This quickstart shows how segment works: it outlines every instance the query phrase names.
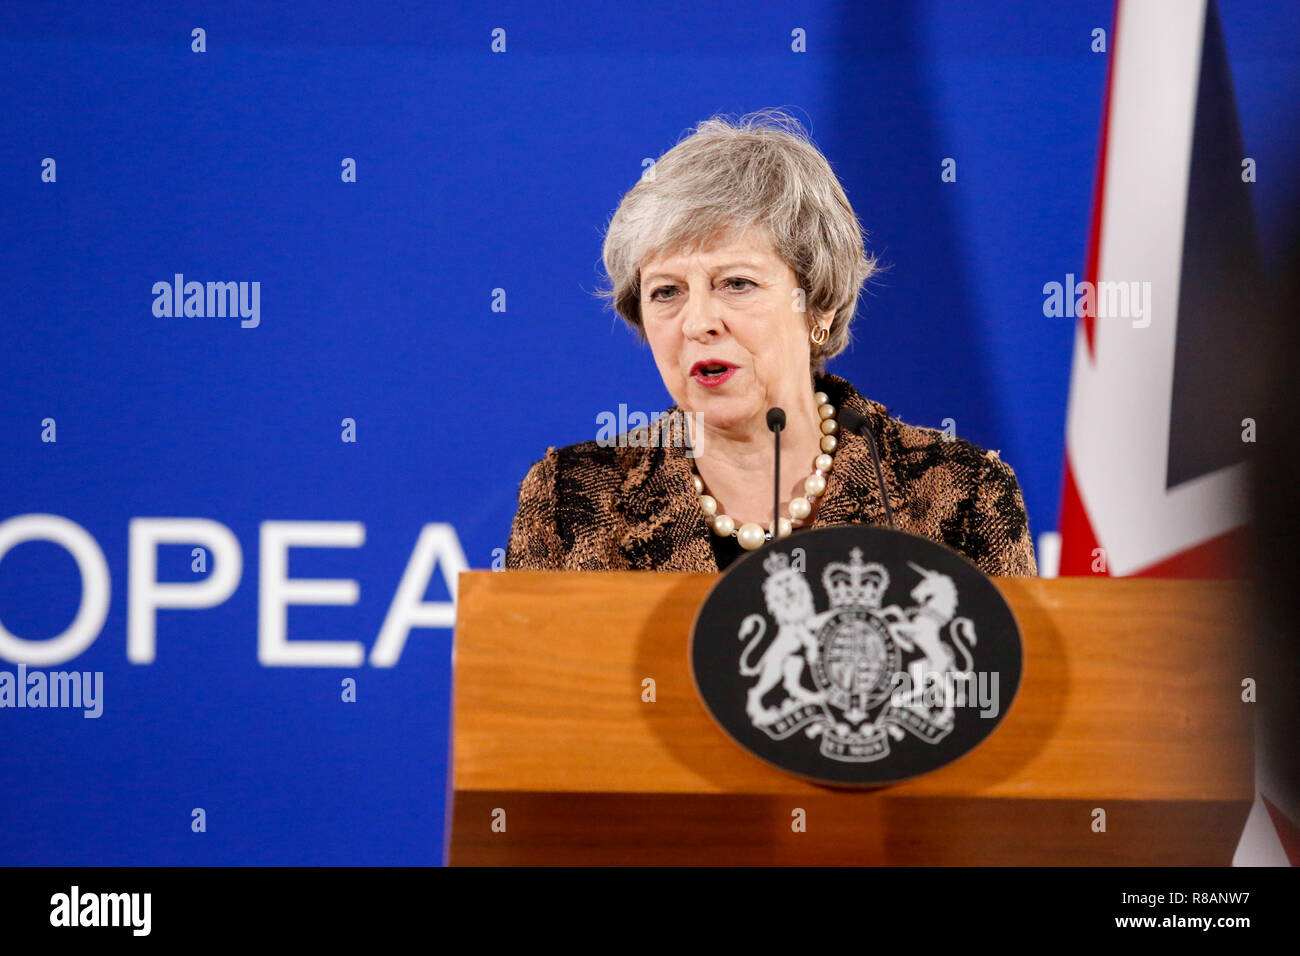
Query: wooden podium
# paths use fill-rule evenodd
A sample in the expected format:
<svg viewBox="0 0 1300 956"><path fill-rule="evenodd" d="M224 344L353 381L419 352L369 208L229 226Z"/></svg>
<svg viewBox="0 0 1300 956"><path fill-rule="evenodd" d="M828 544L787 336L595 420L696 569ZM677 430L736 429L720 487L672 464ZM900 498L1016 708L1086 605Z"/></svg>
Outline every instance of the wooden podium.
<svg viewBox="0 0 1300 956"><path fill-rule="evenodd" d="M1229 864L1253 798L1252 704L1242 702L1242 680L1249 676L1253 641L1243 583L1133 579L994 579L1020 623L1026 652L1020 693L994 734L965 756L936 772L898 785L868 790L834 790L786 775L745 752L715 725L695 695L687 656L691 622L717 575L628 572L567 573L510 571L461 574L454 648L453 793L449 856L450 864L742 864L929 865ZM654 680L654 702L643 700L645 679Z"/></svg>

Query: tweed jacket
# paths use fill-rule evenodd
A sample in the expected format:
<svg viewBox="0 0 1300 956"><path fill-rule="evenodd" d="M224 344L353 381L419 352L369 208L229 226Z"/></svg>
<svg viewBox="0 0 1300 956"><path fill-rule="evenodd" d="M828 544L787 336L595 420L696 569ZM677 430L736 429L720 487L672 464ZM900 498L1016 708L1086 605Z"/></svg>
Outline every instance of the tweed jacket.
<svg viewBox="0 0 1300 956"><path fill-rule="evenodd" d="M686 449L659 440L671 416L681 412L675 405L647 427L628 431L613 445L590 440L558 449L549 447L544 458L533 464L522 482L505 561L509 569L719 571L693 484L693 465ZM817 375L816 384L837 408L852 407L865 416L875 437L897 528L949 545L991 575L1037 575L1036 561L1021 491L1012 469L997 454L939 430L909 425L890 416L884 406L861 395L850 383L832 374ZM867 440L858 434L842 432L824 493L810 526L814 528L846 524L887 524ZM644 447L629 446L628 437L634 435Z"/></svg>

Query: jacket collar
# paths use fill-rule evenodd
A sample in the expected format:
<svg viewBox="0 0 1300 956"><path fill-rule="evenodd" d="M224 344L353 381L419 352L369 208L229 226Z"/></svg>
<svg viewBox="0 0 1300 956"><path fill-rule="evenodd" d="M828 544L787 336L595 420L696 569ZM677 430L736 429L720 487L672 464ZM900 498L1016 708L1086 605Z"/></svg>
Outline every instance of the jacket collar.
<svg viewBox="0 0 1300 956"><path fill-rule="evenodd" d="M674 405L647 428L646 447L620 447L618 456L625 477L615 493L614 508L625 516L626 526L619 546L632 569L679 571L718 571L707 529L694 489L692 460L682 442L672 440L681 435L684 418L679 407ZM836 434L840 442L812 528L854 523L885 523L885 514L867 441L857 434ZM895 426L884 406L861 395L848 381L825 372L814 379L818 390L824 391L835 408L851 407L865 416L876 440L893 510L898 511L904 504L895 491L899 484L892 465L900 450Z"/></svg>

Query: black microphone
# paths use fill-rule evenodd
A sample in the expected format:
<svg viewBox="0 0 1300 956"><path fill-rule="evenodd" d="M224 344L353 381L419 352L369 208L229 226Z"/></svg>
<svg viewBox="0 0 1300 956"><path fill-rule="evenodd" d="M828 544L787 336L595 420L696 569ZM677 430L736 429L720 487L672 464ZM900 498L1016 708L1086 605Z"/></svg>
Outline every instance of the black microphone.
<svg viewBox="0 0 1300 956"><path fill-rule="evenodd" d="M852 408L842 407L837 416L841 429L859 434L867 440L870 449L879 490L889 527L895 530L895 524L878 452L875 440L866 417Z"/></svg>
<svg viewBox="0 0 1300 956"><path fill-rule="evenodd" d="M779 407L773 407L768 410L766 417L767 426L774 434L775 461L774 470L774 504L772 528L772 541L777 541L779 534L780 464L781 433L786 425L786 413Z"/></svg>

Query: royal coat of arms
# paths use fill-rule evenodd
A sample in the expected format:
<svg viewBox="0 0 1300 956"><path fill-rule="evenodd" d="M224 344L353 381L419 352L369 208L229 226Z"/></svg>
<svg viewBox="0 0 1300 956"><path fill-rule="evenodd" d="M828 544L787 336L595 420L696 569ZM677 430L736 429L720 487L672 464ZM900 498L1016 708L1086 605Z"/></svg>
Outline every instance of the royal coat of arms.
<svg viewBox="0 0 1300 956"><path fill-rule="evenodd" d="M852 549L849 562L828 563L820 576L830 608L818 611L806 572L792 566L788 554L773 551L764 562L763 594L769 616L751 612L740 624L739 636L744 645L738 661L742 678L757 678L747 690L746 713L754 727L778 741L802 732L809 738L820 738L821 755L842 762L878 761L890 754L890 740L902 741L907 733L930 745L941 741L954 727L954 706L974 673L975 626L969 618L957 616L958 592L951 576L907 562L917 579L910 591L912 606L881 606L891 580L883 564L863 561L861 548ZM776 633L768 641L768 617L776 623Z"/></svg>

